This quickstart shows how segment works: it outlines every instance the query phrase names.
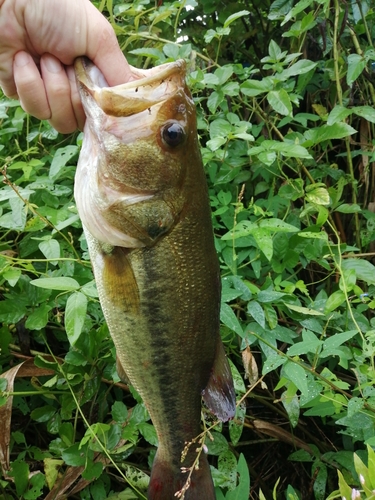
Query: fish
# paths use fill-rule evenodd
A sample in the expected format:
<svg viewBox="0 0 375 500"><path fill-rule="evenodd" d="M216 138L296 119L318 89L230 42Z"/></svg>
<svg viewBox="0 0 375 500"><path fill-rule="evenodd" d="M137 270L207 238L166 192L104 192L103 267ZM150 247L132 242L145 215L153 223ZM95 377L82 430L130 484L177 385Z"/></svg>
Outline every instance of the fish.
<svg viewBox="0 0 375 500"><path fill-rule="evenodd" d="M207 407L223 422L234 418L236 401L231 372L220 336L220 268L215 248L207 184L198 142L195 105L186 83L186 63L180 60L145 70L132 68L132 80L110 88L101 72L88 58L78 58L75 62L76 77L86 117L83 142L75 179L75 198L87 242L102 310L116 349L119 378L129 380L142 398L156 430L158 445L152 468L148 492L148 500L173 500L178 497L188 500L215 500L215 493L207 456L199 448L196 439L201 433L202 396Z"/></svg>

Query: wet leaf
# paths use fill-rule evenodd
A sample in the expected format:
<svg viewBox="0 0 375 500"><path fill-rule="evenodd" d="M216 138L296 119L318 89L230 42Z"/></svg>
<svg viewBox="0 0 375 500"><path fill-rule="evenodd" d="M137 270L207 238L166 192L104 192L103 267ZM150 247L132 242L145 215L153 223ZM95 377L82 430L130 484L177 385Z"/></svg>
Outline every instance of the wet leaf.
<svg viewBox="0 0 375 500"><path fill-rule="evenodd" d="M68 338L72 346L74 346L82 332L83 327L86 315L87 305L87 296L80 292L75 292L69 296L66 306L65 313L65 325Z"/></svg>
<svg viewBox="0 0 375 500"><path fill-rule="evenodd" d="M38 287L48 289L64 291L71 291L79 289L80 287L79 283L75 279L68 277L59 277L55 278L41 278L33 280L30 283Z"/></svg>

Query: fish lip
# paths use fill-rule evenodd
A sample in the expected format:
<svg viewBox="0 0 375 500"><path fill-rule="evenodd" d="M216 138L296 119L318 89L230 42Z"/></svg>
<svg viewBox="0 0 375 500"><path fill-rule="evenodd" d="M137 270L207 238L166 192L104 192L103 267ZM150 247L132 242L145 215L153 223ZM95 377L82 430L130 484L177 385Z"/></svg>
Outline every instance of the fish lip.
<svg viewBox="0 0 375 500"><path fill-rule="evenodd" d="M147 70L141 70L131 67L132 80L116 86L110 87L99 69L86 56L75 59L75 72L82 100L85 110L89 112L88 106L93 105L102 110L105 114L113 116L129 116L137 114L169 99L175 95L185 84L186 64L184 60L179 60L161 65Z"/></svg>
<svg viewBox="0 0 375 500"><path fill-rule="evenodd" d="M186 69L186 65L185 61L181 59L171 62L163 64L147 70L140 70L130 65L132 79L125 83L112 87L109 86L104 77L100 71L89 58L83 56L75 59L74 67L78 81L90 90L94 87L123 90L131 90L146 86L158 85L162 81L170 77L176 73L185 74ZM100 73L101 78L97 74ZM97 78L93 78L96 74Z"/></svg>

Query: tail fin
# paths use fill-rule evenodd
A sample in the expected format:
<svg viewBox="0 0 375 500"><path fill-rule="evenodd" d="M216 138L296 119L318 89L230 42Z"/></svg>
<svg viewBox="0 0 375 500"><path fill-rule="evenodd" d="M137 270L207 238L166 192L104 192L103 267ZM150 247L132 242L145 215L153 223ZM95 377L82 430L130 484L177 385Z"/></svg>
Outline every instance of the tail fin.
<svg viewBox="0 0 375 500"><path fill-rule="evenodd" d="M206 456L202 454L199 461L199 469L193 471L189 485L187 482L189 475L189 471L183 474L179 466L174 467L162 460L156 454L152 470L148 492L148 500L178 500L182 495L178 496L178 492L184 492L184 500L215 500L215 494L209 465Z"/></svg>

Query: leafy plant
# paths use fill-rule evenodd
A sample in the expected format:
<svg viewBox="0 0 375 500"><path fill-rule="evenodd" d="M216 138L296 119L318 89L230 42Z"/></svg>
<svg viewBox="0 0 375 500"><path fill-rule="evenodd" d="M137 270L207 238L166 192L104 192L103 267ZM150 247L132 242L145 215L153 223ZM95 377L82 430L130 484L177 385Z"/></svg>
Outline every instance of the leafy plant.
<svg viewBox="0 0 375 500"><path fill-rule="evenodd" d="M141 68L184 57L190 68L188 79L197 107L201 149L208 180L216 245L222 272L221 332L231 363L238 400L236 418L226 426L218 425L204 412L203 433L196 438L201 451L207 446L218 500L280 498L297 499L372 498L375 439L375 338L374 193L375 13L371 0L347 3L336 0L214 1L153 2L142 0L127 2L95 2L111 21L130 63ZM28 117L16 102L3 98L0 103L0 153L4 185L0 190L0 322L0 461L1 465L0 498L44 498L119 499L144 498L157 440L149 416L136 391L120 382L115 367L115 353L99 305L84 238L72 195L75 166L82 136L61 137L47 124Z"/></svg>

